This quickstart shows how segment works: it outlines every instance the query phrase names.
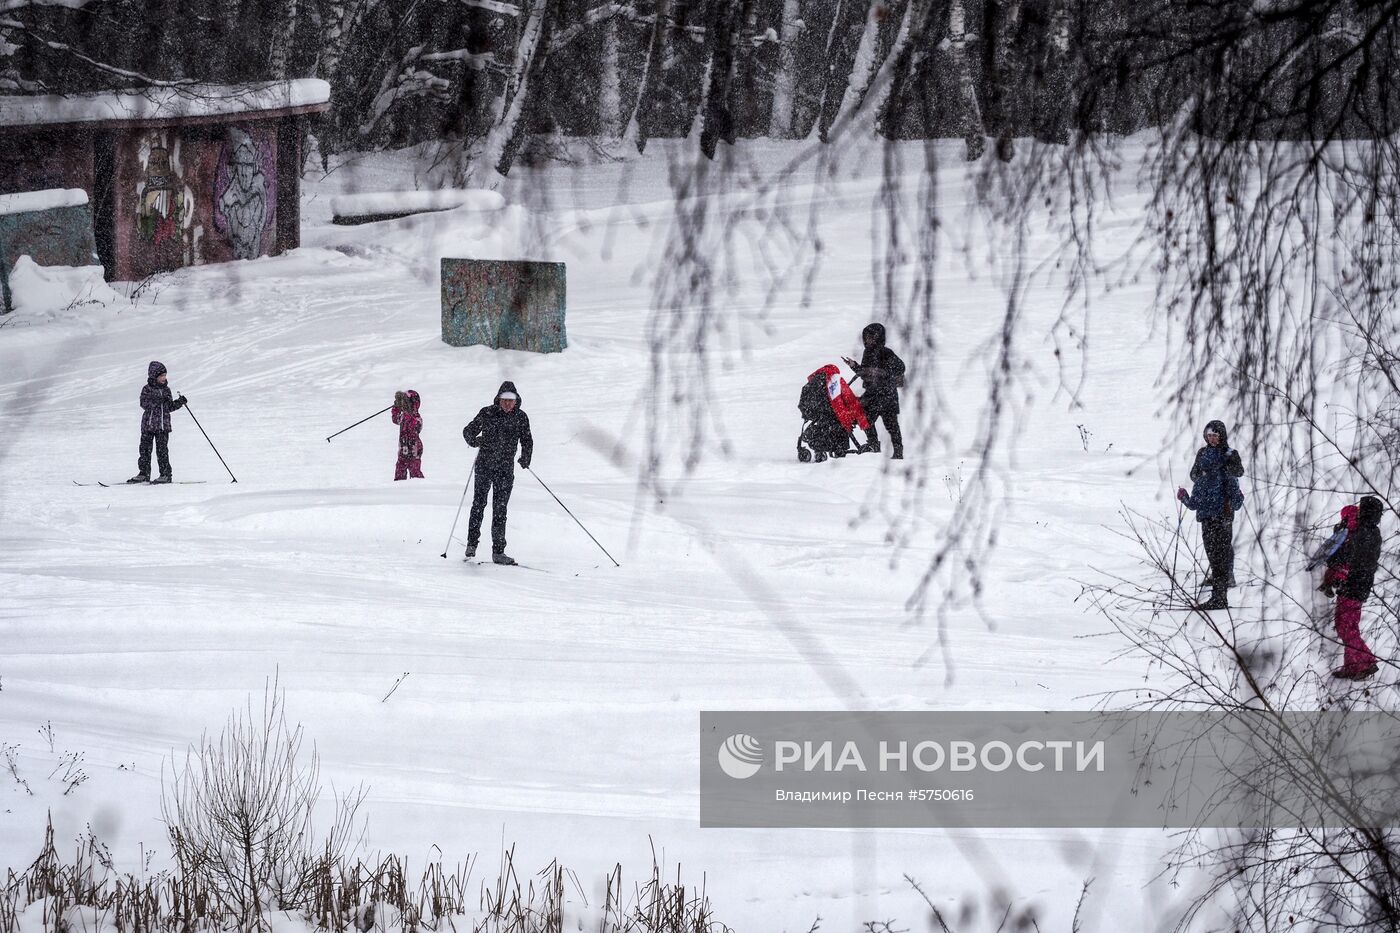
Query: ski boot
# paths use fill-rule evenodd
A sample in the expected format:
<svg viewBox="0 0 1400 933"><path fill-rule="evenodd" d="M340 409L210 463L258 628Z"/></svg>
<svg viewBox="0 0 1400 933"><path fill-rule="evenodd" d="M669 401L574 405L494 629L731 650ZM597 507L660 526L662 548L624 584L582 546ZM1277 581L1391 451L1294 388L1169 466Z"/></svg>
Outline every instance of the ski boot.
<svg viewBox="0 0 1400 933"><path fill-rule="evenodd" d="M1364 668L1350 668L1344 665L1343 667L1333 671L1331 675L1335 678L1354 681L1362 681L1368 679L1378 671L1378 666L1374 663Z"/></svg>
<svg viewBox="0 0 1400 933"><path fill-rule="evenodd" d="M476 556L477 547L475 544L471 544L466 547L465 555L465 559L470 560Z"/></svg>
<svg viewBox="0 0 1400 933"><path fill-rule="evenodd" d="M161 484L171 484L173 480L172 474L162 474L150 481L152 485Z"/></svg>
<svg viewBox="0 0 1400 933"><path fill-rule="evenodd" d="M517 565L516 561L502 551L497 552L493 552L492 559L493 563L500 565Z"/></svg>
<svg viewBox="0 0 1400 933"><path fill-rule="evenodd" d="M1197 604L1194 608L1203 611L1211 611L1228 609L1228 603L1223 588L1213 591L1211 598L1205 602Z"/></svg>
<svg viewBox="0 0 1400 933"><path fill-rule="evenodd" d="M126 481L127 484L147 483L151 482L149 474L139 473Z"/></svg>

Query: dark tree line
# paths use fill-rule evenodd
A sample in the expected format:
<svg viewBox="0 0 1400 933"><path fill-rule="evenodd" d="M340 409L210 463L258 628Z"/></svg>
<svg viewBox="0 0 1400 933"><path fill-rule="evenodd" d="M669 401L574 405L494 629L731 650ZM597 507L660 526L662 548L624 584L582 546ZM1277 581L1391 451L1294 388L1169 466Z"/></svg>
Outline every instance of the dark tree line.
<svg viewBox="0 0 1400 933"><path fill-rule="evenodd" d="M1395 4L1322 0L1156 3L1103 0L383 0L11 0L0 15L0 88L9 93L68 92L157 81L231 83L313 76L331 81L333 108L317 134L330 149L409 145L429 140L460 140L474 151L496 133L484 158L507 172L528 136L545 133L626 139L642 150L649 138L694 136L707 156L722 142L760 136L829 140L833 128L860 108L871 111L873 130L888 139L966 138L968 158L980 158L990 140L994 154L1012 159L1016 137L1064 144L1075 133L1125 133L1169 125L1185 111L1205 133L1268 138L1385 134L1394 124L1395 98L1387 59L1354 51L1389 52L1395 33ZM1207 88L1218 106L1193 106Z"/></svg>

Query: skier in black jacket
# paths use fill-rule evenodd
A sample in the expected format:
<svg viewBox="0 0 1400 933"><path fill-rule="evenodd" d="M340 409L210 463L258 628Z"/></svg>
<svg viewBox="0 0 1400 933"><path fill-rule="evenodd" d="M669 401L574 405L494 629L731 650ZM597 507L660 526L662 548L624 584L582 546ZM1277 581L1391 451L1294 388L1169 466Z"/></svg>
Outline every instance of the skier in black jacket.
<svg viewBox="0 0 1400 933"><path fill-rule="evenodd" d="M186 397L172 398L172 392L167 383L167 368L158 361L150 361L148 368L148 379L140 394L140 406L143 410L138 460L138 474L129 479L127 483L143 483L164 484L172 482L173 478L168 452L168 441L172 426L170 414L186 404ZM160 471L159 476L152 482L150 475L153 446Z"/></svg>
<svg viewBox="0 0 1400 933"><path fill-rule="evenodd" d="M466 558L475 557L488 495L492 497L492 527L493 563L512 565L517 562L505 554L508 501L513 487L515 454L518 443L520 450L519 465L529 469L533 451L533 442L528 417L521 407L521 400L513 382L505 381L501 385L492 404L483 408L462 431L467 444L479 449L476 461L473 500L469 517Z"/></svg>
<svg viewBox="0 0 1400 933"><path fill-rule="evenodd" d="M874 426L877 419L883 419L893 447L893 459L903 459L902 435L898 421L900 407L898 389L902 386L906 364L891 350L885 346L886 332L883 324L871 323L862 330L862 337L865 348L860 364L848 357L843 358L861 379L864 390L860 402L871 424L869 442L866 449L872 452L879 452L881 448Z"/></svg>

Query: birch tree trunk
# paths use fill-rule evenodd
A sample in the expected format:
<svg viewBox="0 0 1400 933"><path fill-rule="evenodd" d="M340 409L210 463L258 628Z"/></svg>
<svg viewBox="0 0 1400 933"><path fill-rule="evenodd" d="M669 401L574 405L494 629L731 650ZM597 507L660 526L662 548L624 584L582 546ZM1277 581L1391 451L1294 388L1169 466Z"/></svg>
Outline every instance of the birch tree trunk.
<svg viewBox="0 0 1400 933"><path fill-rule="evenodd" d="M780 27L779 63L774 80L774 89L768 134L770 138L781 139L791 138L793 134L793 109L797 78L797 68L795 43L802 30L800 0L783 0Z"/></svg>
<svg viewBox="0 0 1400 933"><path fill-rule="evenodd" d="M378 0L329 0L323 22L324 26L321 43L320 72L327 80L331 80L336 74L351 32L363 16L377 6Z"/></svg>
<svg viewBox="0 0 1400 933"><path fill-rule="evenodd" d="M282 0L282 13L272 43L269 60L269 71L275 80L286 80L288 71L288 65L298 22L299 4L298 0Z"/></svg>
<svg viewBox="0 0 1400 933"><path fill-rule="evenodd" d="M517 151L533 80L542 68L548 43L547 38L542 41L548 28L552 0L530 0L528 15L521 30L512 67L499 92L493 100L491 126L486 138L474 157L467 161L463 180L486 185L493 172L503 176L507 174Z"/></svg>
<svg viewBox="0 0 1400 933"><path fill-rule="evenodd" d="M981 157L985 149L986 132L967 48L965 0L950 0L948 38L961 100L967 161L976 161Z"/></svg>
<svg viewBox="0 0 1400 933"><path fill-rule="evenodd" d="M1014 106L1013 92L1022 91L1023 83L1015 79L1019 70L1012 54L1012 44L1019 31L1022 0L985 0L986 6L984 41L993 43L991 59L992 65L989 86L989 107L992 123L997 139L995 150L997 157L1003 161L1011 161L1016 151L1011 127L1021 125L1013 111Z"/></svg>
<svg viewBox="0 0 1400 933"><path fill-rule="evenodd" d="M669 32L670 0L657 0L652 27L645 56L636 99L631 109L627 125L623 135L624 148L634 145L640 154L644 152L648 138L648 127L643 125L647 120L657 88L664 82L665 64L671 58Z"/></svg>
<svg viewBox="0 0 1400 933"><path fill-rule="evenodd" d="M828 39L828 78L824 92L822 106L814 132L822 142L829 142L831 128L855 109L863 98L877 67L877 51L880 25L887 12L886 0L869 0L860 41L849 70L840 67L843 57L840 53L844 29L843 4L838 7ZM840 104L834 102L839 94Z"/></svg>
<svg viewBox="0 0 1400 933"><path fill-rule="evenodd" d="M711 50L702 100L696 114L704 119L700 142L701 151L708 158L713 159L721 140L733 145L736 134L736 125L732 104L732 95L742 51L742 26L747 20L751 5L750 0L742 2L716 3L705 38Z"/></svg>
<svg viewBox="0 0 1400 933"><path fill-rule="evenodd" d="M822 60L824 71L821 96L816 111L816 117L807 135L809 141L816 139L822 142L827 142L827 131L831 122L828 115L832 108L832 99L837 92L838 63L848 7L846 0L836 0L832 21L827 33ZM844 79L840 86L844 89Z"/></svg>
<svg viewBox="0 0 1400 933"><path fill-rule="evenodd" d="M615 137L622 132L621 78L618 15L608 16L604 24L603 45L601 61L600 92L599 104L600 108L599 123L602 136Z"/></svg>
<svg viewBox="0 0 1400 933"><path fill-rule="evenodd" d="M932 0L908 0L897 35L882 67L872 75L873 87L866 92L869 100L863 103L877 117L877 128L893 123L888 119L891 103L907 92L925 57L932 46L933 29L931 28Z"/></svg>
<svg viewBox="0 0 1400 933"><path fill-rule="evenodd" d="M839 122L857 109L863 100L878 66L877 56L880 26L888 11L886 0L872 0L868 7L864 28L840 106L832 122Z"/></svg>

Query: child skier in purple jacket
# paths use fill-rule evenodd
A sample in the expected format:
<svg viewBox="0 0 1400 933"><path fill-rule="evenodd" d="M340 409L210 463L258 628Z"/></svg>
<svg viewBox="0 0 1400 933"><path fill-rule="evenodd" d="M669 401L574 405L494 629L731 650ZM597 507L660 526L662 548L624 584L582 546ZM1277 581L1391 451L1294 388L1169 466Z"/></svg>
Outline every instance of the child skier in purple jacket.
<svg viewBox="0 0 1400 933"><path fill-rule="evenodd" d="M172 482L173 477L168 454L168 441L171 428L171 413L186 405L185 395L172 400L172 392L166 383L168 378L166 367L158 361L150 361L148 368L148 379L140 394L140 405L143 411L138 461L138 474L129 479L127 483L143 483L164 484ZM153 481L150 476L151 456L153 446L160 470L159 476Z"/></svg>
<svg viewBox="0 0 1400 933"><path fill-rule="evenodd" d="M421 402L419 394L413 390L396 392L391 418L400 427L398 455L395 474L395 481L410 478L424 478L421 468L423 445L421 441L422 418L418 412Z"/></svg>

